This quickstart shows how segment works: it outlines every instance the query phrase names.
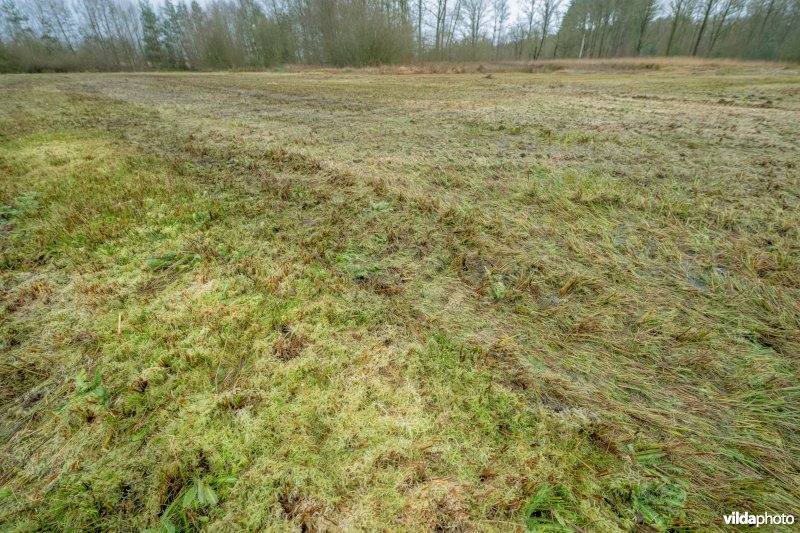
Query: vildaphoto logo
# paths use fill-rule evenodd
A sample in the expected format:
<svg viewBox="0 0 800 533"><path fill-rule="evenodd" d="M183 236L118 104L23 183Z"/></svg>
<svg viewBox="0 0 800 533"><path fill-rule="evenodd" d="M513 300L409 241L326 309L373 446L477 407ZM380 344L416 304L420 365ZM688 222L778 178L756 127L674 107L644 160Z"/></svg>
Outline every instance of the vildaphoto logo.
<svg viewBox="0 0 800 533"><path fill-rule="evenodd" d="M741 513L737 511L723 517L726 525L749 525L757 527L764 525L791 525L795 523L795 518L793 515L781 514L770 514L766 513L758 514L752 514L748 512Z"/></svg>

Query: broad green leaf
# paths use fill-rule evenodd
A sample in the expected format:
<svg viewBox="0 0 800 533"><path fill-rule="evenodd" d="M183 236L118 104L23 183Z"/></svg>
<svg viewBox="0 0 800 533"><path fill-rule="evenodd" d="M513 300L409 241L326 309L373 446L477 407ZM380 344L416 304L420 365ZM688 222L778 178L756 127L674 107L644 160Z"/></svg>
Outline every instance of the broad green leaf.
<svg viewBox="0 0 800 533"><path fill-rule="evenodd" d="M198 488L196 484L190 488L185 494L183 500L183 508L186 509L191 507L197 499L198 493Z"/></svg>
<svg viewBox="0 0 800 533"><path fill-rule="evenodd" d="M217 505L218 501L216 494L210 486L202 480L198 479L197 482L197 492L198 500L203 507L213 507Z"/></svg>

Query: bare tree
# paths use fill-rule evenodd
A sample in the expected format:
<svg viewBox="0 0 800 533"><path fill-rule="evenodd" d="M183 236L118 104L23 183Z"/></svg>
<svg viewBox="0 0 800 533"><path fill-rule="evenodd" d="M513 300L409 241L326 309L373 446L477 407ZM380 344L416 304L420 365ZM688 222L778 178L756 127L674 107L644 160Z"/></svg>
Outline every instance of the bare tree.
<svg viewBox="0 0 800 533"><path fill-rule="evenodd" d="M467 35L470 45L474 49L478 41L483 38L483 25L488 9L488 0L465 0L464 5L465 21L467 28Z"/></svg>
<svg viewBox="0 0 800 533"><path fill-rule="evenodd" d="M712 23L709 46L708 45L707 55L710 55L713 51L714 47L726 26L725 26L729 16L737 14L742 9L742 0L724 0L718 9L717 12L713 18Z"/></svg>
<svg viewBox="0 0 800 533"><path fill-rule="evenodd" d="M194 69L258 68L292 62L356 65L394 63L427 56L456 60L484 58L603 57L654 53L658 47L668 56L679 52L722 56L800 60L800 0L665 0L661 7L658 0L567 0L562 11L562 0L525 0L518 18L510 24L511 0L272 0L0 0L0 70L36 71L81 69L120 70L147 68Z"/></svg>
<svg viewBox="0 0 800 533"><path fill-rule="evenodd" d="M665 55L669 56L672 50L676 33L682 21L692 9L691 0L670 0L670 12L672 19Z"/></svg>
<svg viewBox="0 0 800 533"><path fill-rule="evenodd" d="M423 0L417 0L417 35L418 57L421 57L424 51L423 29Z"/></svg>
<svg viewBox="0 0 800 533"><path fill-rule="evenodd" d="M636 15L638 16L638 23L636 27L637 31L637 39L635 49L636 56L641 54L641 53L647 31L654 18L657 8L657 0L639 0L637 3Z"/></svg>
<svg viewBox="0 0 800 533"><path fill-rule="evenodd" d="M701 24L691 53L694 57L697 55L700 44L709 20L710 14L716 5L718 0L703 0L704 4L701 9L702 15Z"/></svg>
<svg viewBox="0 0 800 533"><path fill-rule="evenodd" d="M541 0L539 12L541 17L541 23L542 27L541 34L541 38L539 44L534 53L534 58L535 60L539 58L543 50L546 38L550 29L553 20L559 7L561 0Z"/></svg>
<svg viewBox="0 0 800 533"><path fill-rule="evenodd" d="M502 42L505 29L505 24L509 15L509 7L508 0L494 0L492 7L493 18L492 37L492 45L495 49L496 55Z"/></svg>
<svg viewBox="0 0 800 533"><path fill-rule="evenodd" d="M447 0L436 0L435 15L435 43L434 47L437 54L441 54L444 47L446 33L447 13Z"/></svg>
<svg viewBox="0 0 800 533"><path fill-rule="evenodd" d="M526 29L525 34L525 44L530 51L530 57L533 57L535 53L533 42L533 37L534 23L538 9L538 0L528 0L523 9L525 20Z"/></svg>
<svg viewBox="0 0 800 533"><path fill-rule="evenodd" d="M67 4L62 0L39 0L32 5L39 24L44 30L54 35L65 47L74 52L73 42L75 38L74 31L74 23L72 12Z"/></svg>
<svg viewBox="0 0 800 533"><path fill-rule="evenodd" d="M452 10L451 9L449 24L445 36L445 48L449 48L453 43L456 30L460 24L463 16L462 9L464 0L455 0Z"/></svg>

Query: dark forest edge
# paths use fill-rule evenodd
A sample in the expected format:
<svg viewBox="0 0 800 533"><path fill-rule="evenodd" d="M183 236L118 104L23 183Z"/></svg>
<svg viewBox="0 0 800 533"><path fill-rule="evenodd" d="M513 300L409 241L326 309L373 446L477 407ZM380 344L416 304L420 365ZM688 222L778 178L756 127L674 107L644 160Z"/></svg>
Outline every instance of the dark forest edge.
<svg viewBox="0 0 800 533"><path fill-rule="evenodd" d="M580 59L645 58L628 64L660 66L659 62L647 63L647 58L675 56L800 61L800 0L524 0L513 20L509 0L211 0L203 3L168 0L154 4L127 0L1 0L0 5L0 72L135 71L160 70L258 70L290 65L364 66L425 64L425 71L452 71L480 69L483 61L507 66L499 70L536 71L560 68L558 61ZM453 63L477 64L464 67L440 66Z"/></svg>

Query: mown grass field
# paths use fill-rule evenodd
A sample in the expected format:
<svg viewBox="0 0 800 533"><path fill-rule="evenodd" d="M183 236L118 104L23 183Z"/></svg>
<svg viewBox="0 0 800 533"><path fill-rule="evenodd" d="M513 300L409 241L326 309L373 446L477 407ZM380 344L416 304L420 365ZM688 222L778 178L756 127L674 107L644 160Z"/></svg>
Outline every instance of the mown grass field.
<svg viewBox="0 0 800 533"><path fill-rule="evenodd" d="M401 74L317 71L281 73L3 76L0 85L0 530L249 530L489 530L641 531L724 528L722 516L733 511L800 513L800 67L764 64L671 63L662 68L572 69L546 73Z"/></svg>

